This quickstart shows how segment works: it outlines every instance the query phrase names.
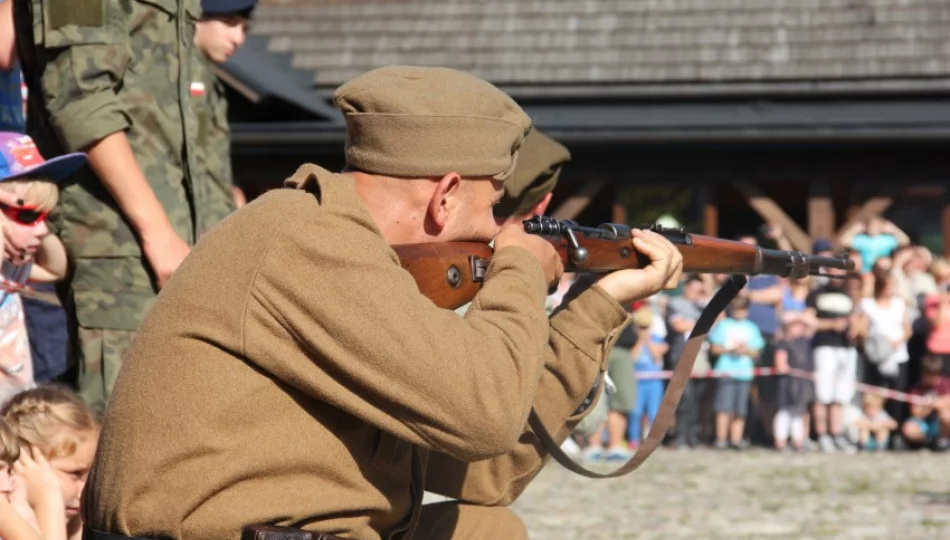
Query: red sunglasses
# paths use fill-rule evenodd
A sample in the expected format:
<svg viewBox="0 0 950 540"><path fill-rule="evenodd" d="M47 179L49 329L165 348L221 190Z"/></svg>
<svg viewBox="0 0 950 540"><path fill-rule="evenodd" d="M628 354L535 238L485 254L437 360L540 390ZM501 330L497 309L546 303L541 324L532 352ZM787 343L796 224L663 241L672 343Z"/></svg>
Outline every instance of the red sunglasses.
<svg viewBox="0 0 950 540"><path fill-rule="evenodd" d="M6 217L22 225L28 226L35 225L45 220L48 214L48 211L39 210L37 207L25 206L13 207L0 204L0 208Z"/></svg>

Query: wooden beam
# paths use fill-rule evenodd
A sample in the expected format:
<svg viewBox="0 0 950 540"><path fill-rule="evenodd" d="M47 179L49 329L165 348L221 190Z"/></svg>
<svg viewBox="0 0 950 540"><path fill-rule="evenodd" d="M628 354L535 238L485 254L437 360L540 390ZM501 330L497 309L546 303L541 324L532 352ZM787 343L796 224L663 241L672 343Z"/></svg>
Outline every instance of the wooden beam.
<svg viewBox="0 0 950 540"><path fill-rule="evenodd" d="M573 195L564 201L551 215L554 219L567 220L573 219L582 212L591 201L602 189L607 183L603 180L594 180L586 183Z"/></svg>
<svg viewBox="0 0 950 540"><path fill-rule="evenodd" d="M714 237L718 236L719 213L717 191L717 184L703 186L703 234Z"/></svg>
<svg viewBox="0 0 950 540"><path fill-rule="evenodd" d="M768 197L752 184L745 182L732 182L733 187L746 199L748 203L763 219L767 224L780 226L794 249L807 253L811 253L812 245L812 239L799 227L797 223L788 216L772 199Z"/></svg>
<svg viewBox="0 0 950 540"><path fill-rule="evenodd" d="M811 180L809 187L808 214L808 233L814 239L831 239L835 233L835 213L830 184L819 180Z"/></svg>
<svg viewBox="0 0 950 540"><path fill-rule="evenodd" d="M252 103L256 104L260 102L262 98L260 94L254 91L249 87L230 75L217 65L213 65L212 69L216 76L217 76L224 81L235 90L242 95ZM213 90L210 87L204 90L209 93Z"/></svg>
<svg viewBox="0 0 950 540"><path fill-rule="evenodd" d="M881 215L885 211L892 205L901 187L891 184L882 187L878 194L866 200L857 212L853 215L837 230L833 239L836 248L840 247L839 241L842 235L856 223L866 220L872 217Z"/></svg>

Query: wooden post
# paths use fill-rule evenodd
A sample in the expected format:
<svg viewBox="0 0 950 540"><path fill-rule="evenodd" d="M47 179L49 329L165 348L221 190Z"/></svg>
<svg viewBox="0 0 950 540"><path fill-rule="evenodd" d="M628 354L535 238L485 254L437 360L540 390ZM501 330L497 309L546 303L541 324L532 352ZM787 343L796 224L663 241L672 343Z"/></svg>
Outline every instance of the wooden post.
<svg viewBox="0 0 950 540"><path fill-rule="evenodd" d="M819 180L811 180L809 187L808 214L808 233L814 239L831 239L835 232L835 212L831 194L830 183Z"/></svg>
<svg viewBox="0 0 950 540"><path fill-rule="evenodd" d="M719 218L717 194L718 190L717 184L713 184L702 187L703 203L703 234L714 237L718 236L718 228Z"/></svg>

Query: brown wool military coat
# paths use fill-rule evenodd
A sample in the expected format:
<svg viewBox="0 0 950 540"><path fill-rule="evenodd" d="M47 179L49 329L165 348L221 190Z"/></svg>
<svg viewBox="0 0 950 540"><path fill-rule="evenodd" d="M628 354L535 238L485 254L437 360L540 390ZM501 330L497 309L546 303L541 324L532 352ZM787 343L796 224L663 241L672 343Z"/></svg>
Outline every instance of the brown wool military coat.
<svg viewBox="0 0 950 540"><path fill-rule="evenodd" d="M618 303L597 287L590 288L549 322L544 307L546 288L540 265L525 249L508 247L495 253L484 285L465 317L437 308L419 293L358 197L352 179L306 164L291 179L318 186L316 195L301 189L273 190L230 217L206 235L165 288L141 328L118 379L106 417L96 461L83 497L83 517L91 528L128 535L193 540L238 540L243 525L264 522L308 528L360 539L411 538L424 489L478 504L507 504L517 497L548 459L526 423L533 404L552 433L563 440L583 415L570 416L587 396L627 315Z"/></svg>

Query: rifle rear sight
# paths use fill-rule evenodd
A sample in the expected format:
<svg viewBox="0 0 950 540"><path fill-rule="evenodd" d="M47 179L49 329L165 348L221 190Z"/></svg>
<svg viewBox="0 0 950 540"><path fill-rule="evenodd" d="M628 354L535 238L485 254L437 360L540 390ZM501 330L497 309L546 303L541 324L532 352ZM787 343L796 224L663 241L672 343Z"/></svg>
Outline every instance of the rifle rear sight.
<svg viewBox="0 0 950 540"><path fill-rule="evenodd" d="M587 260L589 253L578 241L577 235L582 235L588 238L612 241L627 238L632 238L631 228L625 224L605 223L595 227L584 227L571 220L559 220L546 216L536 216L522 222L526 233L544 236L563 236L569 244L569 254L574 264L582 264ZM662 235L675 244L692 244L690 236L684 229L667 228L657 224L642 225L639 229L652 231ZM629 248L623 248L623 258L629 257Z"/></svg>

